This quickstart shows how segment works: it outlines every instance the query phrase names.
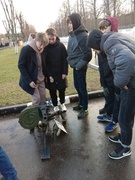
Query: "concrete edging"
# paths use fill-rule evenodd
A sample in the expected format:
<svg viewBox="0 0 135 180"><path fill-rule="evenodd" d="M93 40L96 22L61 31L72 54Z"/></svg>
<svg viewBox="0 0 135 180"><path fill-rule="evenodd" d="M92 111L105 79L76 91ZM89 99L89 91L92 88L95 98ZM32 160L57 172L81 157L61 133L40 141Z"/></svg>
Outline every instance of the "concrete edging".
<svg viewBox="0 0 135 180"><path fill-rule="evenodd" d="M18 113L20 112L30 104L31 103L25 103L27 104L12 105L14 106L1 107L0 110L0 115L5 115L9 114ZM92 99L96 98L103 97L103 90L99 90L97 91L89 92L88 94L88 98L89 100ZM66 100L65 104L74 103L72 102L77 102L78 100L78 96L76 93L75 95L67 96L66 95Z"/></svg>

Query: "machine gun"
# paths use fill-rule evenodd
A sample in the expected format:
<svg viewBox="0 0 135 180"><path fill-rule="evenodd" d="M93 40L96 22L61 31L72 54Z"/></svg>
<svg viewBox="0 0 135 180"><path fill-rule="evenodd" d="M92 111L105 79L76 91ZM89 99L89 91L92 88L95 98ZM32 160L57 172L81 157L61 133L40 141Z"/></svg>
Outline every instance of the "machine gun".
<svg viewBox="0 0 135 180"><path fill-rule="evenodd" d="M51 112L52 106L50 102L51 101L47 101L47 103L43 105L33 105L29 106L22 111L19 116L19 122L22 127L26 129L33 130L36 128L40 128L41 131L42 129L43 135L43 148L41 156L41 160L49 159L50 157L50 149L51 148L47 147L46 138L46 133L49 128L49 121L54 120L53 131L53 137L55 137L59 135L61 130L67 133L67 132L64 127L55 117L56 115L60 115L63 120L64 118L63 114L61 111L57 112Z"/></svg>

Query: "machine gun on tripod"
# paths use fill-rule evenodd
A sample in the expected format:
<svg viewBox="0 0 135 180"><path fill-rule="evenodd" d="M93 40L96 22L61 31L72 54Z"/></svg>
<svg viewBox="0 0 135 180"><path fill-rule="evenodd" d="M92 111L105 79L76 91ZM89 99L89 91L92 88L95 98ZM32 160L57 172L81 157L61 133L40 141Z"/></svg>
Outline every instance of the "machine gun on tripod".
<svg viewBox="0 0 135 180"><path fill-rule="evenodd" d="M27 129L32 130L30 129L40 128L41 131L42 129L43 135L43 148L41 156L41 160L48 159L50 158L50 149L51 148L47 147L46 138L46 133L49 128L49 122L52 120L54 120L53 131L53 137L55 137L59 135L61 130L67 133L67 132L64 127L55 117L56 115L60 115L63 120L64 118L63 114L61 111L56 113L57 112L51 112L52 106L50 102L48 101L46 104L42 105L32 105L26 108L20 113L19 120L20 125L24 128Z"/></svg>

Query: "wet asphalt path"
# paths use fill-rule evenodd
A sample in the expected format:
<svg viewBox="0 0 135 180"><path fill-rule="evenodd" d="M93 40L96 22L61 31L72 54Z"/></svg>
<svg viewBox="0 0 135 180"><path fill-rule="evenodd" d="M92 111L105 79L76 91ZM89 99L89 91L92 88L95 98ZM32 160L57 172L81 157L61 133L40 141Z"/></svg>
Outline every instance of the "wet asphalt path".
<svg viewBox="0 0 135 180"><path fill-rule="evenodd" d="M29 133L29 130L23 129L18 122L18 115L7 116L0 116L0 144L5 150L10 157L12 162L17 170L18 174L19 180L135 180L135 132L134 134L132 146L132 155L123 159L119 160L112 160L108 158L108 153L113 150L119 146L108 141L108 134L104 134L104 128L107 123L101 123L97 122L96 116L98 115L98 111L104 104L103 98L98 99L93 99L89 101L89 115L82 120L77 120L77 112L73 111L72 108L75 104L70 104L67 106L68 110L65 114L67 121L64 126L68 133L67 135L63 132L57 137L53 140L52 136L47 136L47 144L50 149L51 154L51 158L49 160L41 161L42 141L42 132L37 130L35 131L36 137L32 134ZM112 134L118 133L119 129L120 128L117 128Z"/></svg>

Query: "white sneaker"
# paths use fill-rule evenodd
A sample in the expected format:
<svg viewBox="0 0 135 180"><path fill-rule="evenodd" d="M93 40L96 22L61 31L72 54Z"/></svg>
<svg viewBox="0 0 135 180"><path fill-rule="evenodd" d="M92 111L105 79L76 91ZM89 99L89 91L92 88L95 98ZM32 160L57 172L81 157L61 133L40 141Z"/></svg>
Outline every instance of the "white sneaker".
<svg viewBox="0 0 135 180"><path fill-rule="evenodd" d="M67 110L67 109L64 103L60 105L61 109L62 112L66 112Z"/></svg>
<svg viewBox="0 0 135 180"><path fill-rule="evenodd" d="M54 108L54 112L59 112L60 110L58 106L55 106Z"/></svg>
<svg viewBox="0 0 135 180"><path fill-rule="evenodd" d="M38 124L40 127L42 125L42 121L39 121Z"/></svg>

